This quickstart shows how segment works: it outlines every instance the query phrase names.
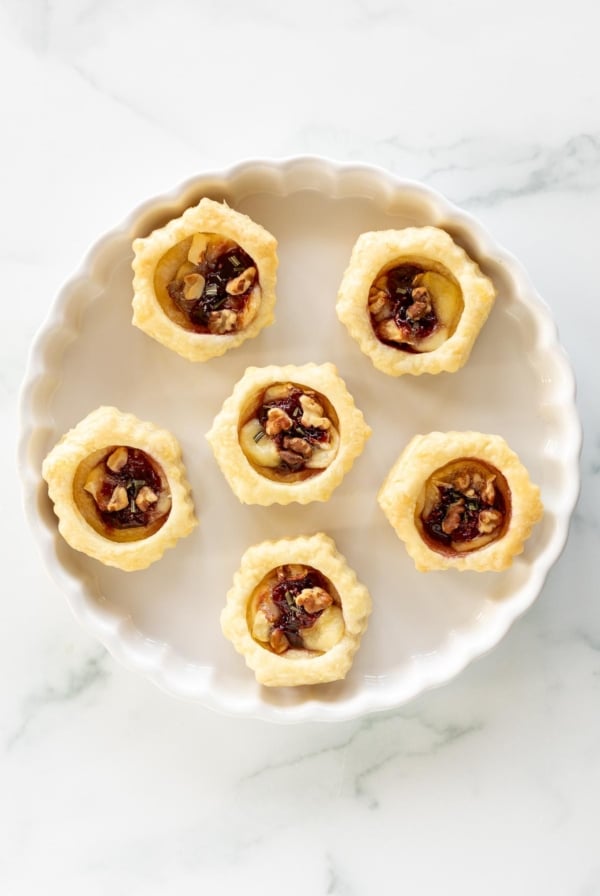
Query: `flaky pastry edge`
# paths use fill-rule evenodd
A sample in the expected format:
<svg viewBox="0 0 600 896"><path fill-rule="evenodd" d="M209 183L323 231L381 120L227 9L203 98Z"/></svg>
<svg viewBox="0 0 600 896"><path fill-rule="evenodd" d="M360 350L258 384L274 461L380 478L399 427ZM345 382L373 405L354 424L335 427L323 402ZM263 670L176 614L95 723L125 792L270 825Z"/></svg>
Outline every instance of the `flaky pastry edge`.
<svg viewBox="0 0 600 896"><path fill-rule="evenodd" d="M235 386L232 393L225 401L206 437L211 446L217 462L232 490L242 503L267 506L275 503L285 505L294 502L305 504L314 501L327 501L363 450L371 431L334 365L328 362L320 365L315 364L257 367L249 367ZM336 457L326 469L305 480L291 483L273 481L261 475L248 460L241 448L238 435L240 420L254 396L275 382L294 382L322 393L335 409L339 421L340 443Z"/></svg>
<svg viewBox="0 0 600 896"><path fill-rule="evenodd" d="M48 485L49 496L53 502L60 534L71 547L107 565L126 571L144 569L157 560L181 538L188 535L197 524L191 494L179 444L171 433L114 407L102 406L90 413L73 428L64 435L43 461L42 474ZM111 445L124 445L142 450L160 465L168 482L172 501L170 513L162 527L148 538L130 542L113 542L94 530L78 509L73 494L73 483L79 463L95 451Z"/></svg>
<svg viewBox="0 0 600 896"><path fill-rule="evenodd" d="M449 569L482 571L500 571L509 567L516 556L522 552L534 526L543 516L543 507L539 487L531 482L528 472L517 455L501 436L470 432L434 432L424 435L417 435L411 440L392 467L378 493L378 503L420 571ZM510 489L511 515L508 529L501 538L469 554L450 557L434 551L423 541L415 522L417 503L425 481L438 469L451 461L461 457L480 458L498 469L504 476Z"/></svg>
<svg viewBox="0 0 600 896"><path fill-rule="evenodd" d="M268 686L292 686L325 683L344 679L351 667L362 636L366 630L372 607L370 594L365 586L359 582L355 572L348 564L344 556L339 553L333 540L323 532L312 535L266 541L248 548L242 557L239 570L235 574L233 584L227 595L226 604L221 614L221 626L224 635L244 658L248 667L253 670L259 683ZM248 602L255 588L272 569L285 564L304 564L315 568L330 580L340 597L345 629L342 639L328 651L318 656L303 657L297 649L292 659L272 652L254 640L248 627L247 614Z"/></svg>
<svg viewBox="0 0 600 896"><path fill-rule="evenodd" d="M466 363L476 339L492 309L496 293L491 280L483 274L476 263L452 239L446 231L430 226L393 230L365 232L358 237L339 288L336 307L338 318L378 370L392 376L430 374L455 371ZM390 347L379 340L373 331L368 310L369 290L381 269L395 260L404 258L429 260L440 263L450 271L460 286L464 304L464 308L455 331L441 346L431 352L411 353Z"/></svg>
<svg viewBox="0 0 600 896"><path fill-rule="evenodd" d="M226 205L204 197L196 206L189 208L179 217L170 221L163 227L153 231L148 237L133 240L133 324L160 343L191 361L202 362L221 355L257 334L265 327L274 322L276 276L278 264L277 241L267 230L247 216ZM257 267L261 294L261 300L255 317L242 331L223 335L196 333L179 326L166 315L156 295L154 285L155 270L162 257L176 244L198 232L215 232L235 241L254 261Z"/></svg>

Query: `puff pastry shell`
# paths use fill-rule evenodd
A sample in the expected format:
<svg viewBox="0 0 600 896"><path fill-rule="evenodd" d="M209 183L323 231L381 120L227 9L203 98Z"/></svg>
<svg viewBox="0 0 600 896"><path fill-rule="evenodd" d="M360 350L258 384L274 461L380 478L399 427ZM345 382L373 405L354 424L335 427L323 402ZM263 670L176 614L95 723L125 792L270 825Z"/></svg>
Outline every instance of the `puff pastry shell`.
<svg viewBox="0 0 600 896"><path fill-rule="evenodd" d="M323 683L343 679L349 671L367 624L371 609L371 599L366 587L360 583L331 538L322 533L313 535L263 542L248 549L243 556L221 616L221 625L224 635L244 657L248 667L254 671L258 682L268 686L290 686ZM344 633L335 645L323 653L300 649L289 650L279 656L252 638L248 616L248 607L254 590L273 569L286 564L304 564L317 570L330 581L340 597L344 623Z"/></svg>
<svg viewBox="0 0 600 896"><path fill-rule="evenodd" d="M277 265L277 241L268 231L245 215L223 204L204 197L197 206L188 209L178 218L170 221L163 227L154 231L146 238L137 238L133 244L135 256L133 262L134 279L133 324L159 342L191 361L204 361L222 354L258 333L274 321L275 290ZM171 248L198 233L217 233L237 243L253 260L257 269L260 288L260 299L255 316L244 329L223 335L194 332L175 323L166 313L157 297L155 287L155 274L160 261Z"/></svg>
<svg viewBox="0 0 600 896"><path fill-rule="evenodd" d="M65 434L44 460L42 471L58 520L59 531L70 546L107 565L128 571L143 569L161 557L166 549L172 547L178 539L189 534L197 524L194 512L190 489L177 440L167 431L115 408L103 406L92 412L72 429ZM116 542L96 531L79 510L74 497L74 482L80 464L97 451L113 445L122 445L140 449L160 467L167 481L171 499L171 507L168 517L160 529L142 540L127 542Z"/></svg>
<svg viewBox="0 0 600 896"><path fill-rule="evenodd" d="M527 471L516 454L500 436L469 432L433 432L426 435L417 435L411 440L390 471L378 494L378 501L383 511L420 571L448 569L484 571L500 571L510 566L515 556L521 553L535 523L541 518L543 511L539 488L531 482ZM501 473L509 489L510 514L503 532L498 538L485 546L470 552L448 555L429 546L422 535L417 520L422 510L425 485L432 475L451 462L463 458L473 458L481 460Z"/></svg>
<svg viewBox="0 0 600 896"><path fill-rule="evenodd" d="M225 402L206 437L211 445L217 461L233 492L242 503L262 505L300 503L328 500L363 449L371 431L333 364L327 363L320 365L311 363L301 366L270 366L262 368L250 367L235 386L231 395ZM325 397L334 410L339 422L339 445L335 457L326 468L310 478L295 482L281 481L264 476L250 463L240 444L240 428L257 397L273 383L293 383L313 389Z"/></svg>
<svg viewBox="0 0 600 896"><path fill-rule="evenodd" d="M337 313L340 320L377 369L392 376L407 374L419 375L425 373L436 374L443 371L455 371L466 363L474 343L493 306L495 291L491 282L462 248L455 244L447 232L427 225L426 227L363 233L357 240L338 292ZM368 307L370 289L382 271L397 261L420 264L427 270L442 270L449 274L462 293L463 309L454 331L441 345L433 350L420 353L407 352L380 341L373 330Z"/></svg>

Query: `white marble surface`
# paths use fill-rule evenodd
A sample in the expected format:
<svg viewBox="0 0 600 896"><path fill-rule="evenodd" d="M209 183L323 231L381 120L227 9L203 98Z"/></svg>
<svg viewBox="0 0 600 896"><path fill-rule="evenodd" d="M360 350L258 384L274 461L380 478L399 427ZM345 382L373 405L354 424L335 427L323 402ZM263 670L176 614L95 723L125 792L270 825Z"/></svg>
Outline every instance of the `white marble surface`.
<svg viewBox="0 0 600 896"><path fill-rule="evenodd" d="M600 174L600 64L596 46L600 15L593 0L551 4L535 0L482 4L474 0L317 2L150 0L1 0L0 5L0 65L3 115L1 257L4 281L2 370L0 384L3 482L0 522L4 574L0 652L0 893L6 896L37 894L304 893L364 896L374 893L533 894L587 896L600 893L600 606L594 563L599 544L600 427L597 408L599 307L596 268ZM523 261L554 314L579 379L578 401L586 433L582 462L583 489L567 547L534 607L497 648L451 683L394 712L346 724L282 727L221 717L176 701L116 665L76 623L42 566L21 514L14 445L17 397L29 344L62 280L74 270L91 243L148 196L162 192L194 173L253 155L280 156L305 152L373 162L427 182L476 214L498 239Z"/></svg>

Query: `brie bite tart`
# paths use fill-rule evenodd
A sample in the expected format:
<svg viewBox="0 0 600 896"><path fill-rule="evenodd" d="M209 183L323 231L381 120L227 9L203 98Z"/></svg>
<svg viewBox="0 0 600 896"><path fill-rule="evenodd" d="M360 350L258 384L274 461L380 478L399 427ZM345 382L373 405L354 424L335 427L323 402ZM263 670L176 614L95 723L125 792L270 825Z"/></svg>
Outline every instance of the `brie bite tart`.
<svg viewBox="0 0 600 896"><path fill-rule="evenodd" d="M199 203L148 236L134 240L133 323L154 339L191 361L204 361L220 355L258 333L274 320L276 273L278 264L276 239L261 226L226 204L203 198Z"/></svg>
<svg viewBox="0 0 600 896"><path fill-rule="evenodd" d="M530 481L529 474L515 453L500 436L470 432L434 432L414 437L394 464L380 490L377 501L420 571L448 569L484 571L500 571L510 566L516 556L522 552L534 526L543 515L540 489Z"/></svg>
<svg viewBox="0 0 600 896"><path fill-rule="evenodd" d="M371 431L333 364L310 364L300 366L270 366L262 368L248 368L217 416L207 437L220 467L231 488L242 503L265 505L327 501L362 451Z"/></svg>
<svg viewBox="0 0 600 896"><path fill-rule="evenodd" d="M474 343L493 306L495 291L493 284L480 270L476 263L442 229L428 226L363 233L357 240L338 292L337 313L340 320L377 369L392 376L455 371L466 363Z"/></svg>
<svg viewBox="0 0 600 896"><path fill-rule="evenodd" d="M331 538L322 533L313 535L263 542L248 549L243 556L221 616L221 626L225 636L254 672L259 683L269 686L292 686L323 683L343 679L350 669L371 612L371 598L365 586L360 583Z"/></svg>
<svg viewBox="0 0 600 896"><path fill-rule="evenodd" d="M99 407L65 434L44 460L42 471L57 516L60 533L71 547L108 565L127 571L143 569L161 557L165 550L190 533L197 524L190 489L177 440L167 431L112 407Z"/></svg>

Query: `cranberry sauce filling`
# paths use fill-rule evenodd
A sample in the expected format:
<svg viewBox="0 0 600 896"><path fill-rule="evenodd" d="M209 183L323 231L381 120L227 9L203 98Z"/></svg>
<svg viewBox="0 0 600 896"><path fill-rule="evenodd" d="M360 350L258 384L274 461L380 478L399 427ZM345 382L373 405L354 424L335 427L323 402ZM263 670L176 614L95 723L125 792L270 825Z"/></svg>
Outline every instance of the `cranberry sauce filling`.
<svg viewBox="0 0 600 896"><path fill-rule="evenodd" d="M439 484L438 489L440 499L433 507L427 516L422 519L424 529L430 538L448 547L454 542L466 543L484 535L500 531L505 518L507 508L502 491L498 488L493 489L493 496L491 500L480 493L468 495L453 485Z"/></svg>
<svg viewBox="0 0 600 896"><path fill-rule="evenodd" d="M287 396L267 401L263 400L256 414L261 426L266 429L270 410L276 408L285 413L291 422L289 426L270 436L275 442L280 453L280 465L283 470L297 472L305 467L304 460L311 456L310 446L326 443L329 439L329 431L315 426L306 425L301 422L304 411L300 402L301 397L307 394L302 389L292 386ZM303 440L308 446L303 455L298 453L293 449L303 450L296 440ZM319 397L311 393L312 398L319 403Z"/></svg>
<svg viewBox="0 0 600 896"><path fill-rule="evenodd" d="M256 281L256 276L249 278L246 288L240 294L232 294L226 290L228 285L250 268L256 269L253 260L239 245L218 254L207 251L199 262L190 273L200 274L204 279L204 285L200 296L196 298L186 298L186 282L182 279L176 279L167 285L168 294L176 306L180 309L199 332L219 332L214 327L210 315L216 312L228 310L238 314L243 311Z"/></svg>
<svg viewBox="0 0 600 896"><path fill-rule="evenodd" d="M387 271L385 275L386 282L384 290L374 286L370 289L372 295L382 291L385 295L385 304L383 313L374 314L370 300L371 323L376 334L381 341L393 347L412 352L416 351L414 343L424 339L431 335L438 325L438 319L426 289L414 283L416 277L425 272L419 265L404 263ZM390 339L382 335L381 320L392 320L406 338L406 342Z"/></svg>
<svg viewBox="0 0 600 896"><path fill-rule="evenodd" d="M311 627L323 612L322 610L310 613L296 604L295 600L303 590L318 587L329 592L327 580L316 570L312 570L307 567L306 575L299 579L284 579L272 588L271 597L280 614L278 619L273 624L273 629L279 629L287 638L292 647L302 647L303 643L300 633L302 629Z"/></svg>
<svg viewBox="0 0 600 896"><path fill-rule="evenodd" d="M147 526L152 518L156 518L155 507L162 490L161 478L145 453L139 449L127 448L127 463L117 472L113 471L104 463L104 467L102 484L96 495L99 515L107 526L116 529L123 529ZM102 510L101 506L106 508L118 487L124 488L127 496L127 506L115 511ZM146 493L140 496L140 492L145 488L149 489L155 498L144 511L147 502L143 501ZM136 504L137 499L141 507Z"/></svg>

